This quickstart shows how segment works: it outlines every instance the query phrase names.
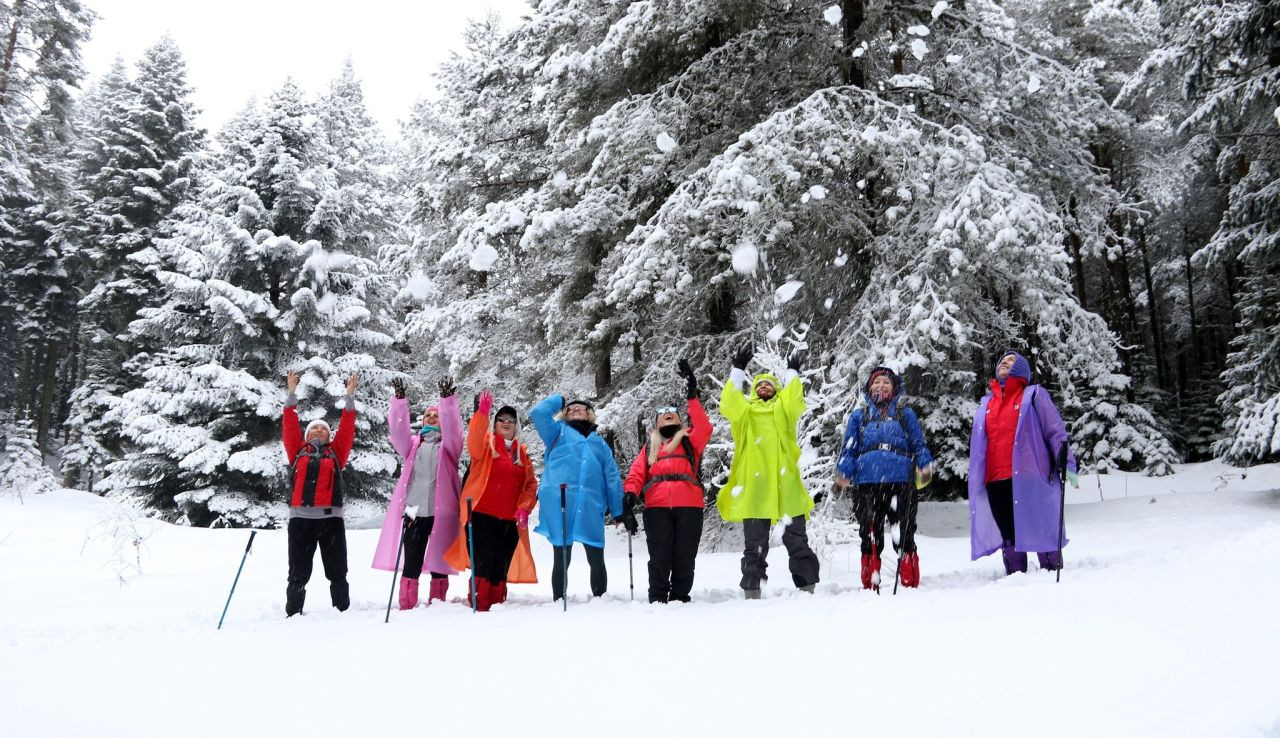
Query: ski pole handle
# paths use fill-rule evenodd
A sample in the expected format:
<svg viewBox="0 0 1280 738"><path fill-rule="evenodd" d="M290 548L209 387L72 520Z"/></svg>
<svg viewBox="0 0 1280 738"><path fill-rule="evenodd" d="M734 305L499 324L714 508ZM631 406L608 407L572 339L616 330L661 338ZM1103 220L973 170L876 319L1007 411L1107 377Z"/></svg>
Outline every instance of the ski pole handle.
<svg viewBox="0 0 1280 738"><path fill-rule="evenodd" d="M567 484L563 483L560 486L560 499L562 511L566 509L566 492Z"/></svg>
<svg viewBox="0 0 1280 738"><path fill-rule="evenodd" d="M254 539L256 536L256 530L252 530L246 546L245 553L247 554L250 552Z"/></svg>

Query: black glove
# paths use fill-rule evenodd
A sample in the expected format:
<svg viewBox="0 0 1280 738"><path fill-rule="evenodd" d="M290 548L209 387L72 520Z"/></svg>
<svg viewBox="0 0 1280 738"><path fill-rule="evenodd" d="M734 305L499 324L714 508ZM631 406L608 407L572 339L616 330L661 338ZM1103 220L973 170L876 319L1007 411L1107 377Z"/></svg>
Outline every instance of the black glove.
<svg viewBox="0 0 1280 738"><path fill-rule="evenodd" d="M634 512L628 512L623 517L623 524L629 535L635 535L638 531L638 522Z"/></svg>
<svg viewBox="0 0 1280 738"><path fill-rule="evenodd" d="M803 352L799 351L795 351L788 356L787 364L788 368L798 373L800 372L803 358Z"/></svg>
<svg viewBox="0 0 1280 738"><path fill-rule="evenodd" d="M682 358L678 363L679 374L686 380L686 395L687 399L698 399L699 393L696 375L687 360Z"/></svg>
<svg viewBox="0 0 1280 738"><path fill-rule="evenodd" d="M749 342L738 349L733 360L733 366L740 370L744 370L754 355L754 346Z"/></svg>
<svg viewBox="0 0 1280 738"><path fill-rule="evenodd" d="M448 375L443 375L437 382L437 386L440 398L445 398L454 395L456 390L452 377Z"/></svg>
<svg viewBox="0 0 1280 738"><path fill-rule="evenodd" d="M623 498L623 516L632 515L635 507L638 501L638 498L636 494L629 492L625 492Z"/></svg>
<svg viewBox="0 0 1280 738"><path fill-rule="evenodd" d="M405 398L407 389L403 379L399 378L392 378L391 383L395 398L401 399Z"/></svg>
<svg viewBox="0 0 1280 738"><path fill-rule="evenodd" d="M820 491L815 492L812 498L815 506L819 504L825 498L826 492L822 490L818 490Z"/></svg>

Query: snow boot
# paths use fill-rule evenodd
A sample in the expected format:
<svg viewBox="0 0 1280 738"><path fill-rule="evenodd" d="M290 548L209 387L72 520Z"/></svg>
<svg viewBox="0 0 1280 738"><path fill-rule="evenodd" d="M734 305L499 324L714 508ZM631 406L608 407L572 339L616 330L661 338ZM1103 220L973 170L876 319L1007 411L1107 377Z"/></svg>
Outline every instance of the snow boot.
<svg viewBox="0 0 1280 738"><path fill-rule="evenodd" d="M417 606L419 597L418 592L419 580L415 578L401 577L399 593L399 605L401 610L411 610Z"/></svg>
<svg viewBox="0 0 1280 738"><path fill-rule="evenodd" d="M815 590L816 585L812 584L799 587L799 590L806 593L813 594Z"/></svg>
<svg viewBox="0 0 1280 738"><path fill-rule="evenodd" d="M901 565L902 569L900 574L901 584L905 587L916 588L919 584L919 573L918 552L911 552L903 557Z"/></svg>
<svg viewBox="0 0 1280 738"><path fill-rule="evenodd" d="M745 599L750 600L757 600L761 598L761 589L748 589L747 590L743 590Z"/></svg>
<svg viewBox="0 0 1280 738"><path fill-rule="evenodd" d="M871 589L878 586L879 582L879 574L881 567L881 559L877 556L873 558L871 554L863 554L861 561L861 581L864 589Z"/></svg>
<svg viewBox="0 0 1280 738"><path fill-rule="evenodd" d="M346 611L350 607L349 587L348 583L344 579L337 582L332 582L330 586L331 596L331 601L334 607L340 612Z"/></svg>
<svg viewBox="0 0 1280 738"><path fill-rule="evenodd" d="M490 592L492 601L492 604L500 604L505 603L507 596L507 582L504 580L495 584L491 584Z"/></svg>
<svg viewBox="0 0 1280 738"><path fill-rule="evenodd" d="M445 601L447 592L448 582L448 578L437 578L433 577L430 582L429 589L428 606L433 600L437 600Z"/></svg>
<svg viewBox="0 0 1280 738"><path fill-rule="evenodd" d="M475 578L475 607L478 612L488 612L493 602L493 585L486 579L479 577Z"/></svg>
<svg viewBox="0 0 1280 738"><path fill-rule="evenodd" d="M290 617L302 611L305 598L305 588L301 586L288 585L286 589L286 616Z"/></svg>
<svg viewBox="0 0 1280 738"><path fill-rule="evenodd" d="M1007 576L1017 572L1026 573L1028 565L1028 560L1025 552L1017 552L1012 544L1007 543L1002 548L1002 555Z"/></svg>
<svg viewBox="0 0 1280 738"><path fill-rule="evenodd" d="M1051 571L1055 571L1062 568L1062 559L1060 551L1050 551L1048 552L1041 552L1037 554L1041 569Z"/></svg>

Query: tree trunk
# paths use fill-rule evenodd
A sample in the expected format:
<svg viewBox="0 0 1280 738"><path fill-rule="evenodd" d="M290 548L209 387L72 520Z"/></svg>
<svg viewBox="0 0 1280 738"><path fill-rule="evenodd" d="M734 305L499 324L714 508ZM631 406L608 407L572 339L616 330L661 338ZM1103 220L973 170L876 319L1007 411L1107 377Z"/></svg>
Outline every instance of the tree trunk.
<svg viewBox="0 0 1280 738"><path fill-rule="evenodd" d="M1187 292L1190 334L1192 343L1191 373L1194 378L1201 375L1201 358L1200 341L1195 302L1195 288L1190 251L1184 245L1183 249L1185 273L1187 284Z"/></svg>
<svg viewBox="0 0 1280 738"><path fill-rule="evenodd" d="M1066 239L1069 252L1072 258L1073 278L1076 295L1081 306L1088 309L1088 302L1082 253L1082 240L1075 228L1075 219L1078 207L1074 195L1068 200L1068 213L1071 224L1066 230Z"/></svg>
<svg viewBox="0 0 1280 738"><path fill-rule="evenodd" d="M34 382L35 350L29 345L23 345L23 362L19 377L19 390L14 414L14 418L20 418L27 414L30 408Z"/></svg>
<svg viewBox="0 0 1280 738"><path fill-rule="evenodd" d="M1137 225L1137 243L1142 261L1144 284L1147 295L1148 316L1152 338L1152 347L1157 373L1157 385L1166 391L1169 387L1166 362L1163 327L1153 281L1152 273L1145 235L1145 228L1141 225Z"/></svg>
<svg viewBox="0 0 1280 738"><path fill-rule="evenodd" d="M57 351L53 340L47 341L42 384L42 388L37 421L37 445L42 455L46 452L52 413L53 391L57 366Z"/></svg>
<svg viewBox="0 0 1280 738"><path fill-rule="evenodd" d="M597 396L601 396L609 386L611 381L611 352L608 347L602 347L602 351L596 362L595 369L595 387Z"/></svg>
<svg viewBox="0 0 1280 738"><path fill-rule="evenodd" d="M861 27L865 20L865 0L842 0L841 7L843 20L842 33L842 53L841 57L842 75L845 84L865 89L865 75L860 57L854 57L853 54L859 44L858 37Z"/></svg>
<svg viewBox="0 0 1280 738"><path fill-rule="evenodd" d="M22 23L25 6L25 0L16 0L12 12L12 22L5 47L3 62L0 68L0 107L4 104L10 83L19 29Z"/></svg>

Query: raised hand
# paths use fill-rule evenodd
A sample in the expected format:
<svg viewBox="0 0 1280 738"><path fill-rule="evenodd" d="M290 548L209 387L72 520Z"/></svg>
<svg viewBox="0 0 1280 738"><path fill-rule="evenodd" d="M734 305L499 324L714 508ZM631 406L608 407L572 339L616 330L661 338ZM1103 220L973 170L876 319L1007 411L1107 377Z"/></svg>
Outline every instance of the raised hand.
<svg viewBox="0 0 1280 738"><path fill-rule="evenodd" d="M395 398L402 399L406 397L407 389L403 379L397 377L391 380L391 384Z"/></svg>
<svg viewBox="0 0 1280 738"><path fill-rule="evenodd" d="M294 371L290 371L287 375L287 389L290 394L295 394L299 383L299 377L298 373Z"/></svg>
<svg viewBox="0 0 1280 738"><path fill-rule="evenodd" d="M747 342L736 351L733 361L733 366L740 370L744 370L754 355L754 347L751 342Z"/></svg>
<svg viewBox="0 0 1280 738"><path fill-rule="evenodd" d="M800 372L804 355L802 351L798 350L792 352L788 358L787 363L788 368L798 373Z"/></svg>
<svg viewBox="0 0 1280 738"><path fill-rule="evenodd" d="M678 368L679 374L686 380L686 395L687 399L694 399L699 397L699 393L696 375L686 358L681 358L678 363Z"/></svg>
<svg viewBox="0 0 1280 738"><path fill-rule="evenodd" d="M491 411L494 399L491 393L485 388L478 396L476 410L479 414L488 416Z"/></svg>
<svg viewBox="0 0 1280 738"><path fill-rule="evenodd" d="M437 387L439 391L439 398L449 397L455 394L456 390L453 378L449 375L442 375L437 382Z"/></svg>
<svg viewBox="0 0 1280 738"><path fill-rule="evenodd" d="M346 396L354 396L358 383L358 378L357 374L353 372L346 381Z"/></svg>

